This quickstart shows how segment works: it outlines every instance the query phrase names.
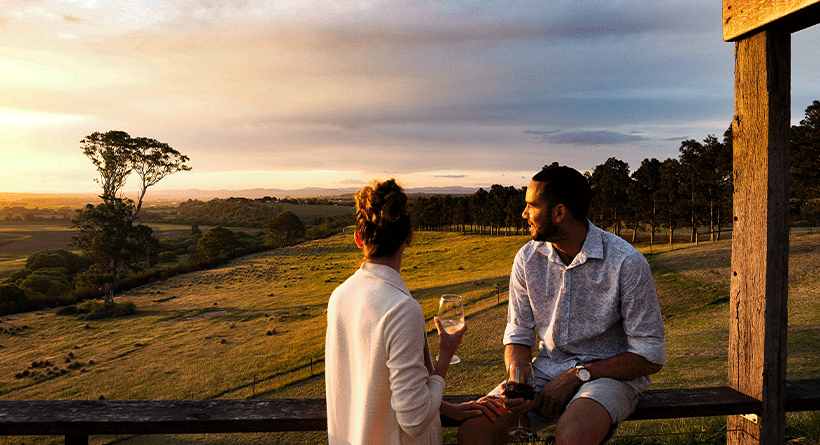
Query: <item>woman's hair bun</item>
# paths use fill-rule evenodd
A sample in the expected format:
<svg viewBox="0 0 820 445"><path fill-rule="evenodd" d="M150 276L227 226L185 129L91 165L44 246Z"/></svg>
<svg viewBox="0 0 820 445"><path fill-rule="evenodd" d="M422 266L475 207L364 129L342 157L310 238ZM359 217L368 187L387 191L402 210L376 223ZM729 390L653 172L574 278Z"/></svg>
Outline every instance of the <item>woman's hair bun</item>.
<svg viewBox="0 0 820 445"><path fill-rule="evenodd" d="M396 252L399 246L406 241L410 234L410 219L407 204L408 199L401 186L393 178L382 182L374 182L371 186L366 186L356 193L355 198L357 214L357 230L365 246L365 255L369 257L380 257L389 256Z"/></svg>

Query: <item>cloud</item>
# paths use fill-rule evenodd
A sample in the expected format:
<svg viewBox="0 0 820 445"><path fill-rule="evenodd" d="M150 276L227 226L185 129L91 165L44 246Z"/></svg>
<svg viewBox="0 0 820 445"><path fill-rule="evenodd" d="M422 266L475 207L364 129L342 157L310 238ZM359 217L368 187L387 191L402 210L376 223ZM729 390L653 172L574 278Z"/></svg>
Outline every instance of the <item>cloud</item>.
<svg viewBox="0 0 820 445"><path fill-rule="evenodd" d="M366 182L360 179L349 179L349 178L337 182L338 184L343 185L362 186L366 184Z"/></svg>
<svg viewBox="0 0 820 445"><path fill-rule="evenodd" d="M636 135L635 132L626 133L620 133L606 130L588 131L584 130L574 131L541 131L525 130L524 134L533 135L535 140L539 143L565 144L586 146L607 145L613 145L640 142L649 140L648 138Z"/></svg>
<svg viewBox="0 0 820 445"><path fill-rule="evenodd" d="M78 24L82 24L83 20L77 17L70 15L64 14L63 17L65 21Z"/></svg>
<svg viewBox="0 0 820 445"><path fill-rule="evenodd" d="M87 133L116 129L166 142L192 158L195 173L219 171L226 182L251 176L231 173L252 170L283 172L338 171L333 184L363 185L356 177L421 174L440 182L464 183L481 176L519 178L535 164L563 163L585 171L613 156L637 166L642 158L676 156L682 134L699 140L711 133L722 134L733 115L733 45L720 39L721 8L711 0L674 1L538 0L420 2L413 0L191 0L183 2L137 0L62 2L56 13L46 0L0 4L0 83L7 87L0 96L1 120L21 120L20 116L84 116L83 121L69 122L57 138L42 123L18 125L20 146L36 145L45 150L77 152L78 141ZM793 108L799 115L818 91L816 45L819 28L794 36L795 55L802 44L811 57L794 57ZM313 174L300 172L287 180L317 182Z"/></svg>

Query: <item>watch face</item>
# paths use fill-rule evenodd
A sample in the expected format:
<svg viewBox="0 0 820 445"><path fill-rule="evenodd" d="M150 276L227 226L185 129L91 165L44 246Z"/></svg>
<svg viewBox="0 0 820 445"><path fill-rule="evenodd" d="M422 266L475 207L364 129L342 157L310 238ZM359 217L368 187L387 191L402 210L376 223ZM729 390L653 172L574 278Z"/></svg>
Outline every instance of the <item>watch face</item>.
<svg viewBox="0 0 820 445"><path fill-rule="evenodd" d="M579 368L577 373L578 377L583 381L581 382L586 382L590 380L590 374L588 370L584 368Z"/></svg>

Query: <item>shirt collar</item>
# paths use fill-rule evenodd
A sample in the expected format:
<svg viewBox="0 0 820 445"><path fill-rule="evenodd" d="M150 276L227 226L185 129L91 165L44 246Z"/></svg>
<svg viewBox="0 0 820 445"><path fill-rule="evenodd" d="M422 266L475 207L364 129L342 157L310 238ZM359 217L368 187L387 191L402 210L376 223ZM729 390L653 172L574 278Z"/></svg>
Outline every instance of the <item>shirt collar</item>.
<svg viewBox="0 0 820 445"><path fill-rule="evenodd" d="M410 292L404 281L401 277L398 271L389 266L369 262L365 262L360 267L359 272L366 274L376 279L384 282L394 287L409 296L411 296Z"/></svg>
<svg viewBox="0 0 820 445"><path fill-rule="evenodd" d="M588 258L603 259L603 243L602 230L598 228L588 221L588 228L585 240L580 251L573 260L571 264L565 267L571 267L585 263ZM536 250L548 257L553 262L563 265L563 263L551 242L539 242L540 246L538 246Z"/></svg>

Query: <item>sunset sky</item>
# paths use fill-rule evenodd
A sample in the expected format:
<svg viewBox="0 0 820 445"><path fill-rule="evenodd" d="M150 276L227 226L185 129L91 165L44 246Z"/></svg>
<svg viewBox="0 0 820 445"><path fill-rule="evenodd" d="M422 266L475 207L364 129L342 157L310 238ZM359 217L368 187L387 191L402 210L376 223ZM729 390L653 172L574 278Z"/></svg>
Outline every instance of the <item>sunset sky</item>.
<svg viewBox="0 0 820 445"><path fill-rule="evenodd" d="M96 131L118 130L164 142L191 158L192 171L174 174L155 186L156 190L336 187L357 186L373 178L395 177L408 187L457 185L486 188L493 184L521 186L543 165L556 161L587 171L615 156L636 169L644 158L677 158L681 140L723 135L733 117L733 44L721 41L721 1L585 1L465 0L461 1L275 0L3 0L0 5L0 192L98 192L95 169L80 150L80 139ZM792 35L792 118L797 124L812 101L820 98L820 30L818 26ZM137 189L132 180L125 191Z"/></svg>

